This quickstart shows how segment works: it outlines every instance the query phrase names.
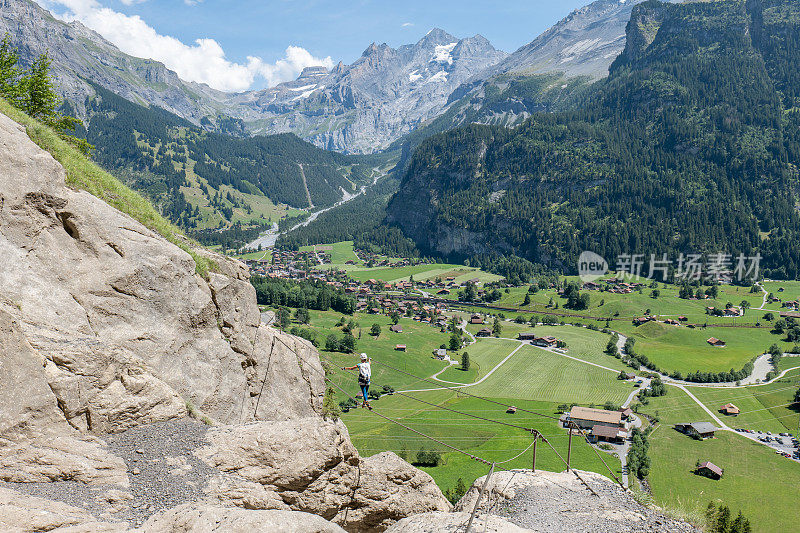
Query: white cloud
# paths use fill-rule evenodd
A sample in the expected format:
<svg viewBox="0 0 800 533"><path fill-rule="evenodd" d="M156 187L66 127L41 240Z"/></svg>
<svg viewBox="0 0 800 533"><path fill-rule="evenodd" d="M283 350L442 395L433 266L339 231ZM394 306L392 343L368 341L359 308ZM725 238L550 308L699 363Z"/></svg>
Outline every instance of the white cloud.
<svg viewBox="0 0 800 533"><path fill-rule="evenodd" d="M284 58L269 64L258 57L249 57L246 66L228 60L224 51L216 40L208 38L197 39L193 45L188 45L173 37L160 34L138 16L129 16L100 5L97 0L36 0L48 7L55 5L65 7L68 11L60 16L66 20L78 20L117 46L124 52L133 56L153 59L161 62L174 71L184 80L205 83L218 90L237 92L249 89L258 77L265 79L270 86L275 84L293 79L306 67L323 65L330 68L334 65L331 57L317 58L301 47L289 46L286 50ZM122 0L129 5L144 0ZM195 3L200 0L183 0L188 3Z"/></svg>
<svg viewBox="0 0 800 533"><path fill-rule="evenodd" d="M401 25L402 28L411 27L415 25L411 22L405 22L401 24Z"/></svg>
<svg viewBox="0 0 800 533"><path fill-rule="evenodd" d="M290 79L294 79L304 67L323 65L329 69L333 67L333 61L329 56L322 60L312 56L308 51L301 47L293 46L289 46L285 52L285 57L277 61L273 64L264 63L259 57L248 56L248 69L255 74L264 78L270 86Z"/></svg>

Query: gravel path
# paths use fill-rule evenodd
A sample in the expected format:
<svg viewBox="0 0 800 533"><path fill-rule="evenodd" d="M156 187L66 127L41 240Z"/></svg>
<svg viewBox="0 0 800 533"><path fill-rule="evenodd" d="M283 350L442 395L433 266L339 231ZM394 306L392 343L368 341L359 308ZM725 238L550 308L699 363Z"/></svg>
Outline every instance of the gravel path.
<svg viewBox="0 0 800 533"><path fill-rule="evenodd" d="M205 437L208 426L188 418L137 427L118 434L101 436L110 452L122 458L128 468L129 488L109 485L93 486L78 482L26 483L10 483L0 482L1 486L27 494L61 502L87 510L99 519L126 522L133 526L138 526L156 512L185 503L201 500L205 497L203 490L209 479L218 472L194 456L194 450L207 444Z"/></svg>

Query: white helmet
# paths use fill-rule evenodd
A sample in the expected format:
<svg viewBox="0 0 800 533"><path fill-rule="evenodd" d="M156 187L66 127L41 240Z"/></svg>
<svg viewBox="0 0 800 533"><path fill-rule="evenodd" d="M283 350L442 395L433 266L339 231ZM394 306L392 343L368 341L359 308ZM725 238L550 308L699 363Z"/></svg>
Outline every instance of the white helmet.
<svg viewBox="0 0 800 533"><path fill-rule="evenodd" d="M368 357L366 353L361 353L360 358L361 356L361 361L367 361L368 359Z"/></svg>

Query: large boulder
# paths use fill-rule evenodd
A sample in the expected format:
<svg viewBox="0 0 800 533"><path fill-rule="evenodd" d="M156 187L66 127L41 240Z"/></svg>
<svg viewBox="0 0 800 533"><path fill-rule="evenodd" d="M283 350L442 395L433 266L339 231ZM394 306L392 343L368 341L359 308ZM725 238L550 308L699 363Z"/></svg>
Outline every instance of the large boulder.
<svg viewBox="0 0 800 533"><path fill-rule="evenodd" d="M0 307L16 324L31 353L26 364L38 366L37 384L48 386L33 392L58 407L69 426L100 433L120 431L136 425L186 416L186 404L221 423L314 415L320 408L323 385L318 358L310 346L260 326L260 315L247 269L241 263L204 251L216 266L206 279L195 273L195 262L187 252L91 194L66 187L64 169L46 152L37 147L16 123L0 115ZM287 410L268 409L277 402L257 401L262 390L274 399L293 401ZM270 381L277 376L282 380L277 390ZM18 414L7 424L24 422ZM52 408L44 415L52 418ZM297 348L290 358L285 354Z"/></svg>
<svg viewBox="0 0 800 533"><path fill-rule="evenodd" d="M87 533L92 532L118 532L126 529L125 525L98 521L88 512L82 509L62 503L23 494L16 491L0 487L0 531L16 533L50 531L56 530L74 533L83 532Z"/></svg>
<svg viewBox="0 0 800 533"><path fill-rule="evenodd" d="M382 531L398 520L414 514L430 511L448 511L451 507L429 475L413 467L389 451L366 459L360 458L351 443L346 429L341 422L323 421L318 417L280 422L261 422L209 430L207 436L211 445L197 452L207 463L225 473L209 483L209 494L217 503L256 509L293 509L317 514L335 522L350 531Z"/></svg>

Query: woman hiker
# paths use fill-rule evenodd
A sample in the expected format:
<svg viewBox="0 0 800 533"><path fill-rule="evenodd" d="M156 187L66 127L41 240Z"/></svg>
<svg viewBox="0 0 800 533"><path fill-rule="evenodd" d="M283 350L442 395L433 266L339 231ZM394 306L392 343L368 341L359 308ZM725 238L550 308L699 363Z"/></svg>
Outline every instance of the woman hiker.
<svg viewBox="0 0 800 533"><path fill-rule="evenodd" d="M371 376L371 365L370 367L371 359L363 352L360 357L361 358L361 362L355 366L351 367L343 367L342 370L354 370L358 369L359 372L358 383L361 389L363 396L363 407L373 410L368 401L368 395Z"/></svg>

